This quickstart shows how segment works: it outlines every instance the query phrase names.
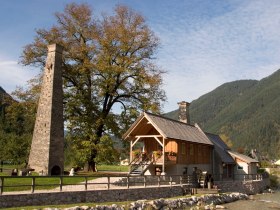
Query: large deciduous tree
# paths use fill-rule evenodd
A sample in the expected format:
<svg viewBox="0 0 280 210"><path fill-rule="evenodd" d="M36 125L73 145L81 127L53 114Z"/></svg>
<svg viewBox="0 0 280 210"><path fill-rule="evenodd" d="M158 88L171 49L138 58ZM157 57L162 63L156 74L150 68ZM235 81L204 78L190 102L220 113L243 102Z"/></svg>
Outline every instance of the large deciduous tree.
<svg viewBox="0 0 280 210"><path fill-rule="evenodd" d="M65 116L72 143L80 153L82 158L88 162L91 169L95 169L95 161L98 154L100 140L103 134L119 136L128 126L140 110L155 112L160 112L160 102L165 101L165 92L161 89L163 72L153 63L154 56L159 44L159 40L147 25L144 19L140 14L125 6L116 6L111 16L103 14L101 18L95 18L89 6L85 4L72 4L66 6L64 12L55 14L57 22L51 29L39 29L33 42L25 47L23 53L21 61L24 65L34 65L44 68L48 44L57 43L64 47L64 58L63 69L65 104Z"/></svg>

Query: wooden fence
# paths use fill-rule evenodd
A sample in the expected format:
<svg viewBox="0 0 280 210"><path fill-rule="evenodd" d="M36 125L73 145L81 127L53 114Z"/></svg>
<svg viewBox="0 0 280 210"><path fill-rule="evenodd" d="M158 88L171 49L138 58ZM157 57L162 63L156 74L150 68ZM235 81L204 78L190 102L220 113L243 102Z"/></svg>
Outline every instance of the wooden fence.
<svg viewBox="0 0 280 210"><path fill-rule="evenodd" d="M0 194L3 194L4 192L21 191L25 191L33 193L38 190L50 190L67 191L67 186L74 186L79 187L79 190L88 190L90 186L94 186L96 190L97 189L105 189L130 188L149 187L154 186L152 187L172 186L174 185L187 186L185 185L192 186L193 181L191 176L181 176L177 175L169 176L149 176L0 176Z"/></svg>
<svg viewBox="0 0 280 210"><path fill-rule="evenodd" d="M190 175L174 175L170 176L166 175L158 175L136 176L129 176L124 176L0 176L0 195L7 192L19 191L23 191L31 193L44 190L47 191L70 191L87 190L102 189L106 190L113 189L121 189L138 188L172 186L182 186L190 188L196 188L200 182ZM238 176L238 178L235 174L235 179L230 179L231 180L261 180L263 177L259 174L247 174ZM217 181L223 181L218 179L218 175L215 175L214 184L216 180ZM70 190L68 186L72 187ZM228 179L224 181L228 181Z"/></svg>

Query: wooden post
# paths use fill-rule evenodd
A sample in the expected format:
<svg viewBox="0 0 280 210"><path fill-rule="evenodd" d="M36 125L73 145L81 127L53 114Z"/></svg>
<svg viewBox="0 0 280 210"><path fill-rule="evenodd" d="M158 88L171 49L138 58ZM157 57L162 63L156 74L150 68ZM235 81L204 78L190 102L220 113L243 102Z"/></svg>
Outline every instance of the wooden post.
<svg viewBox="0 0 280 210"><path fill-rule="evenodd" d="M35 177L32 177L32 184L31 189L31 193L34 193L35 189Z"/></svg>
<svg viewBox="0 0 280 210"><path fill-rule="evenodd" d="M132 146L133 148L132 143L132 139L130 142L130 157L129 164L130 162L129 167L129 175L132 171L132 163L131 165L132 161Z"/></svg>
<svg viewBox="0 0 280 210"><path fill-rule="evenodd" d="M85 189L87 192L88 179L85 175Z"/></svg>
<svg viewBox="0 0 280 210"><path fill-rule="evenodd" d="M160 187L160 176L158 176L158 187Z"/></svg>
<svg viewBox="0 0 280 210"><path fill-rule="evenodd" d="M144 186L146 189L146 176L144 176Z"/></svg>
<svg viewBox="0 0 280 210"><path fill-rule="evenodd" d="M107 177L108 181L108 187L107 187L109 191L110 187L110 177L109 176Z"/></svg>
<svg viewBox="0 0 280 210"><path fill-rule="evenodd" d="M127 176L127 188L129 188L129 176Z"/></svg>
<svg viewBox="0 0 280 210"><path fill-rule="evenodd" d="M162 174L165 175L165 138L163 138L163 161L162 170Z"/></svg>
<svg viewBox="0 0 280 210"><path fill-rule="evenodd" d="M170 176L169 181L170 183L170 187L172 187L172 176Z"/></svg>
<svg viewBox="0 0 280 210"><path fill-rule="evenodd" d="M180 184L182 187L182 176L180 176Z"/></svg>
<svg viewBox="0 0 280 210"><path fill-rule="evenodd" d="M63 179L61 175L60 177L60 181L59 185L60 187L60 191L62 191Z"/></svg>
<svg viewBox="0 0 280 210"><path fill-rule="evenodd" d="M2 195L4 187L4 177L1 177L0 181L1 179L0 186L0 195Z"/></svg>
<svg viewBox="0 0 280 210"><path fill-rule="evenodd" d="M130 142L130 161L129 162L133 161L132 160L132 139Z"/></svg>

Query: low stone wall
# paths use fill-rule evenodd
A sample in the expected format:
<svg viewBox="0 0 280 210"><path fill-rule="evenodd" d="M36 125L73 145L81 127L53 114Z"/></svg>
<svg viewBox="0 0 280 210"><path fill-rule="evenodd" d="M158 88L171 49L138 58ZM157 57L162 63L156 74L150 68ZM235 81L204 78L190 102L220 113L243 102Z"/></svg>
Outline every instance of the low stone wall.
<svg viewBox="0 0 280 210"><path fill-rule="evenodd" d="M267 179L259 180L241 181L216 181L215 183L218 187L219 190L220 188L220 192L238 192L248 194L256 194L261 192L268 188L270 184L269 178L265 178Z"/></svg>
<svg viewBox="0 0 280 210"><path fill-rule="evenodd" d="M171 197L178 196L183 196L184 192L183 188L179 186L175 186L171 187L156 187L146 188L124 189L98 190L90 191L61 192L45 193L24 194L10 195L0 195L0 208L16 207L25 206L48 205L68 204L75 203L98 202L107 202L130 201L142 199L155 199Z"/></svg>
<svg viewBox="0 0 280 210"><path fill-rule="evenodd" d="M123 189L98 190L90 191L59 192L45 193L23 194L12 195L6 194L0 195L0 208L16 207L23 206L48 205L70 204L74 203L99 202L107 202L130 201L146 199L149 200L163 198L168 198L177 196L181 196L185 194L186 190L180 186L169 186L167 187L158 187ZM251 181L232 181L214 182L222 192L237 192L249 194L255 194L261 192L269 186L269 179L263 179L265 180Z"/></svg>
<svg viewBox="0 0 280 210"><path fill-rule="evenodd" d="M229 194L223 194L217 195L219 194L213 195L209 194L207 195L186 197L171 199L163 199L163 198L155 200L150 201L146 200L141 200L133 202L129 204L123 205L120 206L116 204L108 205L96 205L95 207L85 206L78 206L67 208L63 208L63 210L123 210L127 209L132 210L141 210L148 209L153 210L164 209L168 210L173 209L171 210L194 209L203 209L207 210L216 209L226 209L221 204L233 202L239 200L245 200L250 199L248 195L240 193L233 193ZM48 208L44 210L49 210Z"/></svg>

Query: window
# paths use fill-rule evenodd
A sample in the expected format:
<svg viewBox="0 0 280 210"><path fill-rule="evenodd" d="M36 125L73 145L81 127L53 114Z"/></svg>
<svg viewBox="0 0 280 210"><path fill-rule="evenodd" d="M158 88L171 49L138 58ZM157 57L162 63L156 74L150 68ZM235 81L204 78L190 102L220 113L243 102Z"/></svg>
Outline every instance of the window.
<svg viewBox="0 0 280 210"><path fill-rule="evenodd" d="M243 170L243 166L238 165L237 168L239 170Z"/></svg>
<svg viewBox="0 0 280 210"><path fill-rule="evenodd" d="M181 145L181 153L182 155L186 154L186 145L187 144L183 143Z"/></svg>

